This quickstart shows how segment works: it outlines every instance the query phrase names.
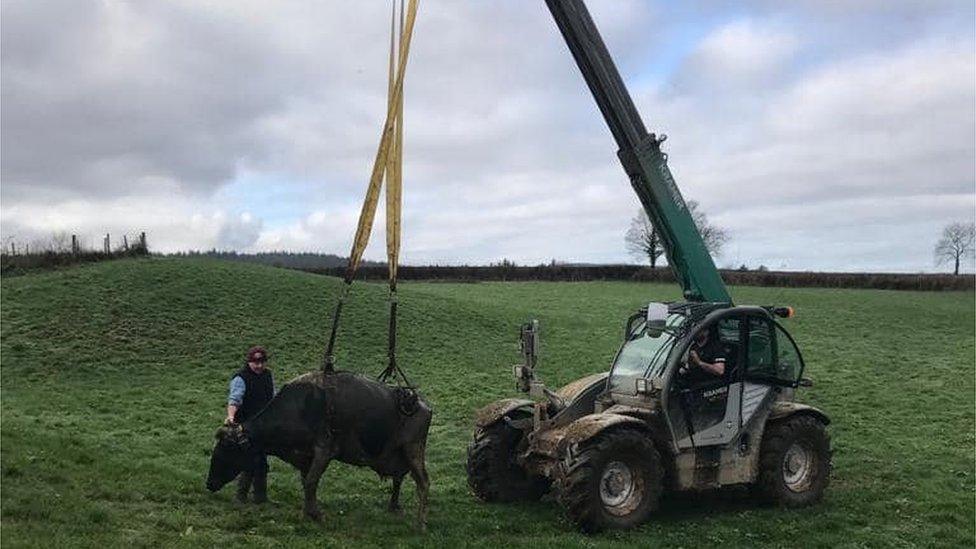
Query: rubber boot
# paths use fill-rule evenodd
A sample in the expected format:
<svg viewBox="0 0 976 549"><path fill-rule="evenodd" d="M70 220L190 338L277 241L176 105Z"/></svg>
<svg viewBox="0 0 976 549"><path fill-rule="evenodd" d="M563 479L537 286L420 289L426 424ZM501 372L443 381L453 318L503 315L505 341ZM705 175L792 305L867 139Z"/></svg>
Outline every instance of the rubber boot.
<svg viewBox="0 0 976 549"><path fill-rule="evenodd" d="M249 493L251 489L253 477L250 473L245 472L240 474L238 481L236 498L241 503L247 503ZM255 495L257 495L257 486L255 486Z"/></svg>
<svg viewBox="0 0 976 549"><path fill-rule="evenodd" d="M267 492L267 475L253 476L254 497L253 502L258 504L268 503Z"/></svg>

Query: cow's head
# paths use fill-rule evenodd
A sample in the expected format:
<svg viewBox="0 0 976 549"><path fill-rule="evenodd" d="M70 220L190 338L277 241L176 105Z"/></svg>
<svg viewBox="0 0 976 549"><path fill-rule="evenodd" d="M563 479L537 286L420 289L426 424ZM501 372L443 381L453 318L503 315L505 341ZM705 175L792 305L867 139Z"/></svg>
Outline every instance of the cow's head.
<svg viewBox="0 0 976 549"><path fill-rule="evenodd" d="M236 424L220 427L216 434L216 442L212 453L210 467L206 485L208 490L215 492L234 479L250 463L252 451L250 443L241 426Z"/></svg>

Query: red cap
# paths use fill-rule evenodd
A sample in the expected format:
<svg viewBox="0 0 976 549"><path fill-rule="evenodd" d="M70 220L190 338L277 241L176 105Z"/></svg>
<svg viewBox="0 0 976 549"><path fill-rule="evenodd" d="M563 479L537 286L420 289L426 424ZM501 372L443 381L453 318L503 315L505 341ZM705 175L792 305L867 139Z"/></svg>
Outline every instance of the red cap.
<svg viewBox="0 0 976 549"><path fill-rule="evenodd" d="M268 354L263 346L252 346L248 351L246 355L246 360L249 362L255 362L266 361L268 357Z"/></svg>

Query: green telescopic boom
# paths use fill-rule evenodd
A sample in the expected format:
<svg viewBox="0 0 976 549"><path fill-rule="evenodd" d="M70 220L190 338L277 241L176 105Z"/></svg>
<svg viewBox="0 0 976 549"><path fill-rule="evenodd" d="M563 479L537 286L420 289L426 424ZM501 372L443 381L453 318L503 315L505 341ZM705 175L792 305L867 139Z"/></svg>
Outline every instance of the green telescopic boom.
<svg viewBox="0 0 976 549"><path fill-rule="evenodd" d="M685 299L692 301L731 303L731 298L667 165L667 155L659 149L663 138L649 134L585 5L582 0L545 0L619 147L618 156L642 205L660 235L668 262L682 288Z"/></svg>

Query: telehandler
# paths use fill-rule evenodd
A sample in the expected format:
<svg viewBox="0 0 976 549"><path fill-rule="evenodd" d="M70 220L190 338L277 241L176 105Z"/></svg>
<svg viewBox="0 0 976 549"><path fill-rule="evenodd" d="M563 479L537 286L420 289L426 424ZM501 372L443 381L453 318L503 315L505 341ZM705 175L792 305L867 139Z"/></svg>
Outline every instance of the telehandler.
<svg viewBox="0 0 976 549"><path fill-rule="evenodd" d="M653 515L663 491L692 491L747 484L764 499L792 508L820 501L830 477L831 451L825 412L794 401L796 388L813 384L802 376L805 364L796 343L777 319L792 317L791 307L734 305L671 174L661 144L666 137L648 133L613 62L582 0L545 0L619 147L618 156L647 214L662 237L667 260L683 291L683 302L649 303L626 320L623 341L607 371L584 377L553 392L534 375L538 359L539 325L535 320L520 327L523 362L513 368L518 388L530 397L503 399L477 411L474 438L468 449L468 483L478 497L489 502L538 498L551 489L570 517L584 531L635 527Z"/></svg>

